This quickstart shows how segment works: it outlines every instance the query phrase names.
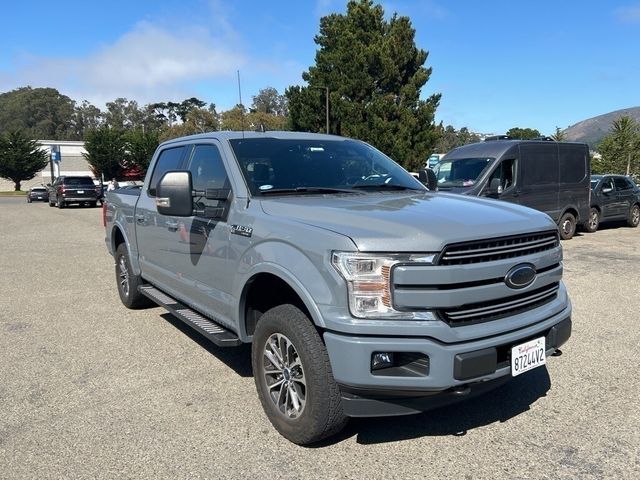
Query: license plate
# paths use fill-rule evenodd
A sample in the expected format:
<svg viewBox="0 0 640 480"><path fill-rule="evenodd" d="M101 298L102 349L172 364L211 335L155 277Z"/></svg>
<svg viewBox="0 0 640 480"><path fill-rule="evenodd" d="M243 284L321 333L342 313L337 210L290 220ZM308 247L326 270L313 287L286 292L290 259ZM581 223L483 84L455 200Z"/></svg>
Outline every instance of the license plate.
<svg viewBox="0 0 640 480"><path fill-rule="evenodd" d="M511 369L513 377L545 364L546 360L545 351L546 353L545 342L545 337L541 337L513 347L512 346L511 355Z"/></svg>
<svg viewBox="0 0 640 480"><path fill-rule="evenodd" d="M78 190L77 193L80 194L84 194L84 190Z"/></svg>

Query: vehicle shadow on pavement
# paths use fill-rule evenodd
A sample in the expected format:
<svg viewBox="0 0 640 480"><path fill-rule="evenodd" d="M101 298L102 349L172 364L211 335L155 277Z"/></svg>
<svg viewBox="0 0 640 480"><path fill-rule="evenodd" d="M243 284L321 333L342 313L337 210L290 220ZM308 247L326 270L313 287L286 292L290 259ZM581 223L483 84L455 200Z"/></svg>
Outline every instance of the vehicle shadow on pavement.
<svg viewBox="0 0 640 480"><path fill-rule="evenodd" d="M373 444L399 441L428 436L463 436L470 430L496 422L504 422L528 410L535 401L545 396L551 385L550 378L547 369L543 366L515 378L504 385L483 395L420 414L396 417L368 418L353 418L343 432L317 446L326 446L340 442L355 435L359 444Z"/></svg>
<svg viewBox="0 0 640 480"><path fill-rule="evenodd" d="M236 347L229 348L217 346L193 329L169 313L163 313L160 316L204 349L235 371L235 373L242 377L252 377L251 352L251 344L246 344Z"/></svg>

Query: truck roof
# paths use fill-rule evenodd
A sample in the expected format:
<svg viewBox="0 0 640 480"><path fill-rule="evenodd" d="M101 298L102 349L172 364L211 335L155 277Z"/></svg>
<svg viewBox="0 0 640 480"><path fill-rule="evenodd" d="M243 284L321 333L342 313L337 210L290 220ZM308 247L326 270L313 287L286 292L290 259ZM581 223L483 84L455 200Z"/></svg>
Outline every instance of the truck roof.
<svg viewBox="0 0 640 480"><path fill-rule="evenodd" d="M349 140L348 138L339 136L323 134L302 132L280 131L267 131L263 132L247 131L213 131L210 132L182 137L169 140L162 143L164 145L179 142L186 140L203 139L212 139L225 140L263 138L290 139L326 140L339 141Z"/></svg>

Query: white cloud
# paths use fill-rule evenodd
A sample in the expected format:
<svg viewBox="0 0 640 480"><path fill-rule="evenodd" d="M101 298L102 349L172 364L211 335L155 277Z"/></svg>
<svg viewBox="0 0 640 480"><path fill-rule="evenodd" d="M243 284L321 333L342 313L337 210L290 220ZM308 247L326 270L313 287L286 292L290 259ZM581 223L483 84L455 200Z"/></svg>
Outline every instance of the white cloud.
<svg viewBox="0 0 640 480"><path fill-rule="evenodd" d="M191 93L190 85L200 81L228 78L246 63L245 55L232 48L238 43L212 36L208 29L192 27L182 30L168 30L147 22L142 22L112 44L103 46L84 58L40 58L33 56L25 58L15 72L0 79L0 87L14 88L28 84L34 86L51 86L76 100L87 99L97 104L102 104L117 97L125 97L142 103L176 98Z"/></svg>
<svg viewBox="0 0 640 480"><path fill-rule="evenodd" d="M626 23L640 24L640 4L635 4L637 5L633 5L622 7L617 8L614 12L615 17L621 22Z"/></svg>

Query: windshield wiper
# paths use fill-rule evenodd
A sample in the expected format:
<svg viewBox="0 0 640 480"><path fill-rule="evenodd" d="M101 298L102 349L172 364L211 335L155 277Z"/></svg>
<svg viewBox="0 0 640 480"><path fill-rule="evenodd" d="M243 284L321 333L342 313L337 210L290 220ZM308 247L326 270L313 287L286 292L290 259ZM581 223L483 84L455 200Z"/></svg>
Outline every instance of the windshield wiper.
<svg viewBox="0 0 640 480"><path fill-rule="evenodd" d="M269 195L292 194L292 195L299 194L320 194L343 193L359 193L351 189L346 189L326 187L297 187L293 188L281 188L265 190L261 190L259 191L261 195Z"/></svg>
<svg viewBox="0 0 640 480"><path fill-rule="evenodd" d="M409 190L422 191L422 189L399 185L383 183L377 184L354 185L352 189L373 190L398 190L396 191L405 190Z"/></svg>

